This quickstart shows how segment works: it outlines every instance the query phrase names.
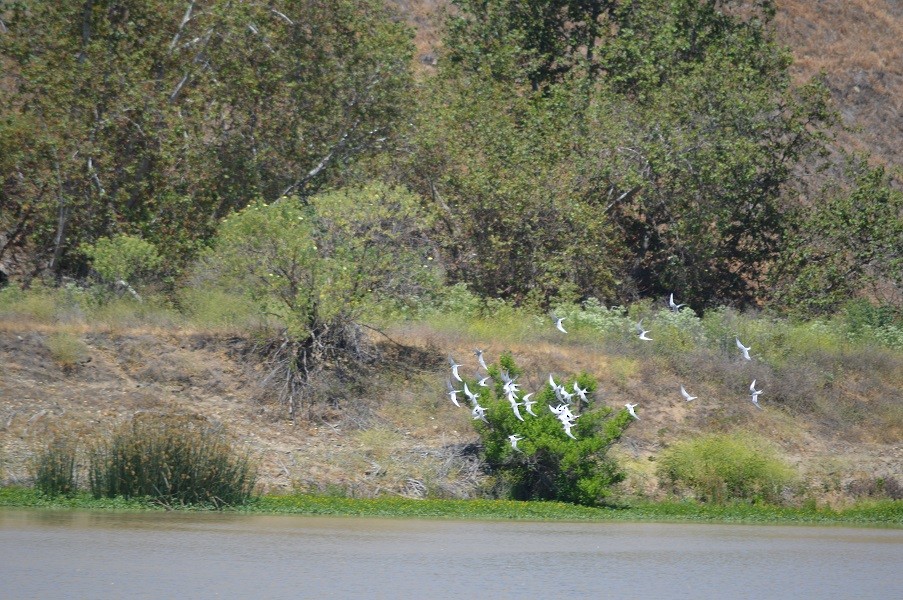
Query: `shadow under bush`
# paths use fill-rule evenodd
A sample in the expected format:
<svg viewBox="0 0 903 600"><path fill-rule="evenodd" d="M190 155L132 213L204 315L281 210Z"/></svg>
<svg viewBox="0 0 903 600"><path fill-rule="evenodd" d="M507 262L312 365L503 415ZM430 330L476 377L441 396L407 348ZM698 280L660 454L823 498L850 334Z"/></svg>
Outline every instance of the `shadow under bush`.
<svg viewBox="0 0 903 600"><path fill-rule="evenodd" d="M224 434L205 422L181 416L143 415L120 427L108 440L96 444L90 453L89 478L91 492L96 497L150 498L165 505L201 504L217 507L241 504L251 498L256 479L256 468L248 454L237 452Z"/></svg>

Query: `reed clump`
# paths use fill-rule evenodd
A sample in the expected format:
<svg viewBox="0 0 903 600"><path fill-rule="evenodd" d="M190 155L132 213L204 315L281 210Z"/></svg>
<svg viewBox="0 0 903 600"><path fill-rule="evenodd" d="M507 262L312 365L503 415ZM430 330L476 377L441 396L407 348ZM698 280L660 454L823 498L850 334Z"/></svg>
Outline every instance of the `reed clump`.
<svg viewBox="0 0 903 600"><path fill-rule="evenodd" d="M143 415L117 429L108 440L95 444L90 453L89 468L89 485L94 498L148 498L166 506L186 505L231 506L243 504L251 498L256 480L256 467L248 454L237 451L224 433L206 422L183 416Z"/></svg>
<svg viewBox="0 0 903 600"><path fill-rule="evenodd" d="M49 497L66 496L77 492L77 443L68 437L60 436L54 436L49 443L35 453L28 465L36 490Z"/></svg>

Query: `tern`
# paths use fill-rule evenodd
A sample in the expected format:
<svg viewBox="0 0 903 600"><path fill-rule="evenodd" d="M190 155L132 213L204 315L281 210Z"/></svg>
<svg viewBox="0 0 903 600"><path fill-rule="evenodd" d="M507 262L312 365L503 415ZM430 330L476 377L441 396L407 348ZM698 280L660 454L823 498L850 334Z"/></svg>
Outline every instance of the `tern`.
<svg viewBox="0 0 903 600"><path fill-rule="evenodd" d="M573 382L573 387L577 395L578 395L582 402L588 402L588 397L587 399L586 393L590 390L586 389L583 389L579 387L577 382Z"/></svg>
<svg viewBox="0 0 903 600"><path fill-rule="evenodd" d="M535 417L537 416L532 410L532 406L537 402L529 399L533 394L532 392L523 396L522 401L523 399L523 405L527 413Z"/></svg>
<svg viewBox="0 0 903 600"><path fill-rule="evenodd" d="M679 304L675 303L674 299L674 295L672 292L669 299L669 306L673 312L678 312L681 307L686 306L686 304Z"/></svg>
<svg viewBox="0 0 903 600"><path fill-rule="evenodd" d="M553 389L554 390L558 388L558 384L554 381L553 376L551 373L549 376L549 383L550 385Z"/></svg>
<svg viewBox="0 0 903 600"><path fill-rule="evenodd" d="M577 438L571 433L571 429L573 425L572 423L568 422L562 422L565 434L569 437L576 440Z"/></svg>
<svg viewBox="0 0 903 600"><path fill-rule="evenodd" d="M451 366L452 374L459 382L463 381L458 372L458 368L463 365L457 363L450 355L448 358L448 360Z"/></svg>
<svg viewBox="0 0 903 600"><path fill-rule="evenodd" d="M692 401L692 400L698 398L695 396L691 396L685 389L683 385L681 385L680 390L683 397L685 398L687 402Z"/></svg>
<svg viewBox="0 0 903 600"><path fill-rule="evenodd" d="M567 317L557 317L553 315L552 318L555 322L555 327L560 331L563 333L567 334L568 332L564 329L562 324L563 320Z"/></svg>
<svg viewBox="0 0 903 600"><path fill-rule="evenodd" d="M751 360L749 353L750 347L745 347L740 341L738 337L736 339L736 345L741 351L745 360Z"/></svg>
<svg viewBox="0 0 903 600"><path fill-rule="evenodd" d="M470 391L465 381L463 390L466 396L470 399L472 403L476 405L479 397L479 394L474 393Z"/></svg>
<svg viewBox="0 0 903 600"><path fill-rule="evenodd" d="M456 390L449 380L447 380L447 384L448 394L451 400L456 406L461 407L457 399L457 394L463 390Z"/></svg>
<svg viewBox="0 0 903 600"><path fill-rule="evenodd" d="M637 405L639 404L635 404L627 403L625 405L629 413L634 419L639 420L639 418L636 414L634 410Z"/></svg>
<svg viewBox="0 0 903 600"><path fill-rule="evenodd" d="M483 355L484 350L476 349L473 351L477 358L480 365L483 369L488 371L488 368L485 362Z"/></svg>
<svg viewBox="0 0 903 600"><path fill-rule="evenodd" d="M751 384L749 390L750 388L751 401L757 408L762 409L758 402L758 396L763 393L763 390L756 390L755 388L756 380L754 379Z"/></svg>
<svg viewBox="0 0 903 600"><path fill-rule="evenodd" d="M483 387L489 387L487 383L486 382L492 377L487 375L488 376L486 376L482 378L477 378L478 380L478 386Z"/></svg>
<svg viewBox="0 0 903 600"><path fill-rule="evenodd" d="M472 411L473 419L480 419L486 422L485 413L485 408L476 403Z"/></svg>
<svg viewBox="0 0 903 600"><path fill-rule="evenodd" d="M508 438L512 448L516 451L520 451L517 446L517 442L525 438L516 434L511 434Z"/></svg>
<svg viewBox="0 0 903 600"><path fill-rule="evenodd" d="M521 421L525 421L524 420L520 413L518 407L522 405L516 402L516 397L512 394L508 396L509 402L514 413L517 419Z"/></svg>
<svg viewBox="0 0 903 600"><path fill-rule="evenodd" d="M639 334L639 339L646 341L652 341L652 339L645 335L650 332L648 330L644 330L642 326L642 318L635 326Z"/></svg>

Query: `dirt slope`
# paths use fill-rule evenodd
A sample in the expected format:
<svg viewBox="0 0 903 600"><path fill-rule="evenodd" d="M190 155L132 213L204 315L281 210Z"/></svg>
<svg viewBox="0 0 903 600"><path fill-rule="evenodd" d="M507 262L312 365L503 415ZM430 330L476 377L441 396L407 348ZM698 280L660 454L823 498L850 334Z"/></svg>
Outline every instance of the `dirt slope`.
<svg viewBox="0 0 903 600"><path fill-rule="evenodd" d="M392 336L416 348L385 359L359 389L326 394L317 422L290 423L283 408L259 384L263 371L244 340L180 330L106 330L0 322L0 477L8 483L27 480L26 461L32 449L55 430L74 431L89 439L142 411L192 414L225 425L239 443L248 445L260 463L263 490L309 489L363 496L386 493L418 497L428 494L450 497L471 497L484 479L474 457L474 436L468 411L454 407L444 394L445 352L470 360L476 341L464 335L439 334L423 326L392 331ZM642 415L615 450L629 474L623 492L661 495L654 473L656 454L676 439L702 431L753 430L775 442L826 502L848 497L850 484L858 479L903 475L903 440L889 440L877 434L831 431L779 409L759 411L740 398L727 397L716 385L702 385L692 391L700 398L688 405L676 393L673 373L627 357L602 354L582 344L516 343L486 345L489 360L510 349L526 372L523 381L529 390L541 386L548 372L572 373L584 370L597 375L601 385L600 400L618 409L625 401L639 402ZM76 365L62 368L48 348L61 330L83 341L85 351ZM475 371L475 360L464 361Z"/></svg>

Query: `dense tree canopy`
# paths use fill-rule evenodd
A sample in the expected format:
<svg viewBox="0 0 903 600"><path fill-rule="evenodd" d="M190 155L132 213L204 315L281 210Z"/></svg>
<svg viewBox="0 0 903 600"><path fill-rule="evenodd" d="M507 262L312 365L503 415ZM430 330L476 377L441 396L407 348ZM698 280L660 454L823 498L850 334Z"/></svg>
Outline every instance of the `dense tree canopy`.
<svg viewBox="0 0 903 600"><path fill-rule="evenodd" d="M309 195L320 186L331 171L362 154L389 146L404 110L412 48L410 31L377 0L286 0L262 3L167 0L65 0L58 2L0 2L6 31L0 35L0 60L7 71L0 115L0 205L5 232L23 229L20 239L30 238L36 268L71 269L79 243L117 232L139 233L157 244L171 263L178 263L213 231L219 218L259 197L272 200L287 194Z"/></svg>
<svg viewBox="0 0 903 600"><path fill-rule="evenodd" d="M662 295L677 287L694 306L750 301L758 293L769 265L782 249L783 203L792 189L791 172L822 141L819 127L830 123L826 91L817 81L797 90L789 84L787 55L776 45L767 26L774 9L770 2L757 3L745 17L735 13L741 3L651 0L529 3L508 1L476 2L461 0L448 26L447 55L429 97L438 99L421 127L429 190L456 218L449 244L461 276L483 293L525 295L525 290L540 291L545 300L570 284L583 296Z"/></svg>
<svg viewBox="0 0 903 600"><path fill-rule="evenodd" d="M819 80L796 86L789 77L790 55L775 42L771 24L776 9L774 0L457 0L446 21L438 69L415 80L411 73L412 33L381 0L279 0L263 3L203 0L71 0L48 2L0 0L0 267L15 253L19 273L83 274L98 240L124 235L144 239L159 251L162 276L178 273L212 238L225 217L253 201L295 196L302 204L318 192L381 179L411 189L423 205L421 230L430 233L449 281L466 284L480 295L540 306L592 297L611 302L666 295L675 290L694 307L799 300L830 275L845 295L868 279L896 286L895 229L876 231L880 219L900 219L890 174L849 180L826 197L835 213L802 211L801 168L826 150L835 117ZM849 221L861 243L849 247L834 275L805 264L845 235L842 199L873 202L875 219ZM805 299L807 310L827 310L838 303L816 305Z"/></svg>

